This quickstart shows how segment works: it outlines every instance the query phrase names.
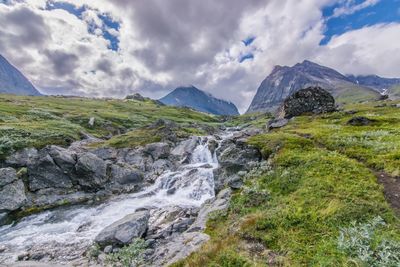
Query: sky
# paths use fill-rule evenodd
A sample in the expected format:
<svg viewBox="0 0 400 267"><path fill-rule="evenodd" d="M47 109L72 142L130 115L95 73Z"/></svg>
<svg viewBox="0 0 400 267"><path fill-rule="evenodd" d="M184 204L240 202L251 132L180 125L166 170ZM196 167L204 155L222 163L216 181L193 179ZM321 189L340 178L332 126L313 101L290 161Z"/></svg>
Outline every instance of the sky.
<svg viewBox="0 0 400 267"><path fill-rule="evenodd" d="M235 103L241 112L246 110L263 79L268 75L275 65L293 65L306 59L335 69L345 74L365 75L374 74L386 77L400 77L400 0L191 0L62 0L0 0L0 53L25 74L42 93L54 95L58 94L121 98L136 92L152 98L160 98L178 86L193 85L218 97Z"/></svg>

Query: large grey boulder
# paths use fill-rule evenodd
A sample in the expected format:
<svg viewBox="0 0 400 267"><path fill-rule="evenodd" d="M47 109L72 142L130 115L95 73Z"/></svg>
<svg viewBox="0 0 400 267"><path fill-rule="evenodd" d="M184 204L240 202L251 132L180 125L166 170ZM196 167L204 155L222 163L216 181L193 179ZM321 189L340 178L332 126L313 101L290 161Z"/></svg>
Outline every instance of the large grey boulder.
<svg viewBox="0 0 400 267"><path fill-rule="evenodd" d="M33 164L29 164L28 167L29 188L31 191L35 191L46 188L63 188L68 189L74 187L70 178L70 174L67 169L63 169L60 167L65 165L57 165L49 153L49 147L40 151L37 160ZM61 160L58 162L61 163Z"/></svg>
<svg viewBox="0 0 400 267"><path fill-rule="evenodd" d="M111 180L121 185L137 184L143 181L144 176L142 172L136 169L131 168L128 166L111 165Z"/></svg>
<svg viewBox="0 0 400 267"><path fill-rule="evenodd" d="M108 181L107 172L107 163L95 155L91 153L87 152L79 157L78 158L76 166L76 175L78 183L85 189L90 190L97 190L101 187Z"/></svg>
<svg viewBox="0 0 400 267"><path fill-rule="evenodd" d="M4 169L0 169L0 212L13 211L18 209L23 206L26 200L25 189L23 182L17 178L17 175L15 170L11 168L6 168Z"/></svg>
<svg viewBox="0 0 400 267"><path fill-rule="evenodd" d="M144 153L149 155L151 156L153 160L161 159L165 159L169 157L170 153L170 147L167 143L163 143L159 142L160 143L154 143L146 145L143 150Z"/></svg>
<svg viewBox="0 0 400 267"><path fill-rule="evenodd" d="M36 160L38 156L38 152L37 149L33 148L25 148L9 156L6 160L6 164L10 166L17 167L25 167L31 164Z"/></svg>
<svg viewBox="0 0 400 267"><path fill-rule="evenodd" d="M56 146L50 146L48 149L48 153L53 159L57 166L58 166L65 172L63 173L67 173L71 174L74 170L76 162L77 157L76 153L73 152L67 149Z"/></svg>
<svg viewBox="0 0 400 267"><path fill-rule="evenodd" d="M150 216L150 212L146 210L144 211L140 211L126 216L120 220L110 225L104 229L99 233L95 239L95 242L101 246L104 247L108 245L115 245L119 246L126 245L131 243L133 239L142 237L145 233L147 229Z"/></svg>
<svg viewBox="0 0 400 267"><path fill-rule="evenodd" d="M299 116L306 113L320 114L323 113L332 112L336 110L334 97L327 91L317 86L315 87L310 87L298 91L286 98L283 103L278 112L278 118L291 118L295 116Z"/></svg>
<svg viewBox="0 0 400 267"><path fill-rule="evenodd" d="M16 180L17 180L17 174L15 169L11 168L4 168L0 169L0 188L6 185L11 183Z"/></svg>

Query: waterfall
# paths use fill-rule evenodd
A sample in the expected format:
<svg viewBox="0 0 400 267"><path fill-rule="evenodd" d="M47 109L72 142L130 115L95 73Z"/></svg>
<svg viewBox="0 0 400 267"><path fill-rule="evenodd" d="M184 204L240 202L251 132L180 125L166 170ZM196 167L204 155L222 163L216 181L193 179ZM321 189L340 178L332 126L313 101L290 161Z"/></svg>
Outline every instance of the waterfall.
<svg viewBox="0 0 400 267"><path fill-rule="evenodd" d="M194 150L189 163L181 165L177 171L166 171L157 179L156 183L142 192L118 196L102 204L95 206L81 205L55 209L26 217L16 224L0 227L0 246L6 247L6 251L0 254L0 264L14 262L17 256L29 250L51 254L58 262L67 262L80 256L92 243L97 234L107 226L140 208L147 207L161 208L167 206L198 207L207 200L214 197L214 180L213 171L218 165L216 154L212 155L208 148L207 137L202 137L199 144Z"/></svg>

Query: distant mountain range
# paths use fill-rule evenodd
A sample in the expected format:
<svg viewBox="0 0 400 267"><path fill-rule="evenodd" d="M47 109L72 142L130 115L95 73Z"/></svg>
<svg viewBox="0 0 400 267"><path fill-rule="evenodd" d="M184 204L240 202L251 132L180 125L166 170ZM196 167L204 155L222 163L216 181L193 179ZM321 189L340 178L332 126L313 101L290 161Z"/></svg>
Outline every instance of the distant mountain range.
<svg viewBox="0 0 400 267"><path fill-rule="evenodd" d="M19 95L34 95L36 96L41 95L39 92L25 76L17 69L7 61L4 57L0 55L0 93L12 94Z"/></svg>
<svg viewBox="0 0 400 267"><path fill-rule="evenodd" d="M238 109L236 107L233 103L213 97L212 95L205 92L193 86L187 87L179 87L174 90L163 98L159 99L159 101L166 105L178 106L183 107L188 107L192 108L197 111L209 113L217 115L239 115Z"/></svg>
<svg viewBox="0 0 400 267"><path fill-rule="evenodd" d="M319 86L330 92L335 98L338 103L344 103L371 100L379 98L381 92L361 83L356 83L352 78L344 75L333 69L319 65L310 61L306 60L291 67L285 66L276 66L271 73L261 84L247 112L247 113L256 112L275 111L284 100L284 99L301 89L311 86Z"/></svg>
<svg viewBox="0 0 400 267"><path fill-rule="evenodd" d="M359 76L350 75L346 76L353 82L360 85L369 87L381 93L386 94L390 94L392 88L400 85L400 79L398 78L385 78L375 75L364 75Z"/></svg>

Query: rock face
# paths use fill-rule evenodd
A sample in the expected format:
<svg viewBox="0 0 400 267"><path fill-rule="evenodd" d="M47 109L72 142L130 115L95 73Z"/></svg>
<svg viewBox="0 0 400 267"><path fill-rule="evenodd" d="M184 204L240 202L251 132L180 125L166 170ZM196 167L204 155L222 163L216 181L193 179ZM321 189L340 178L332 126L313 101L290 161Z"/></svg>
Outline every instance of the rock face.
<svg viewBox="0 0 400 267"><path fill-rule="evenodd" d="M312 86L319 86L324 88L335 97L336 101L340 103L348 101L353 102L378 99L380 94L371 88L357 84L347 77L334 70L306 60L291 67L285 66L276 66L271 73L261 84L247 112L247 113L258 112L274 112L283 102L287 97L300 90ZM349 92L351 92L351 98L347 97Z"/></svg>
<svg viewBox="0 0 400 267"><path fill-rule="evenodd" d="M108 179L107 174L107 163L93 154L88 152L81 156L78 160L76 166L76 172L78 179L80 185L85 188L91 189L95 189L103 186Z"/></svg>
<svg viewBox="0 0 400 267"><path fill-rule="evenodd" d="M133 239L142 237L145 233L147 229L150 216L149 211L140 211L133 214L125 216L124 218L112 224L101 231L95 239L95 242L104 247L108 245L115 245L120 246L125 245L131 243Z"/></svg>
<svg viewBox="0 0 400 267"><path fill-rule="evenodd" d="M25 190L23 182L17 178L17 175L15 170L11 168L4 168L0 170L0 213L3 212L13 211L19 209L25 203L26 199Z"/></svg>
<svg viewBox="0 0 400 267"><path fill-rule="evenodd" d="M278 118L286 118L286 119L301 115L307 113L319 114L324 113L331 112L335 111L335 101L333 97L330 93L323 89L319 87L311 87L298 91L286 99L278 112Z"/></svg>
<svg viewBox="0 0 400 267"><path fill-rule="evenodd" d="M207 93L193 86L188 87L179 87L177 88L166 96L158 100L166 105L194 108L192 109L199 111L213 114L218 115L240 115L236 107L233 103L218 99Z"/></svg>
<svg viewBox="0 0 400 267"><path fill-rule="evenodd" d="M0 55L0 93L14 94L19 95L34 95L36 96L41 95L26 77L18 70L7 61L4 57Z"/></svg>

